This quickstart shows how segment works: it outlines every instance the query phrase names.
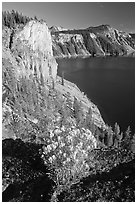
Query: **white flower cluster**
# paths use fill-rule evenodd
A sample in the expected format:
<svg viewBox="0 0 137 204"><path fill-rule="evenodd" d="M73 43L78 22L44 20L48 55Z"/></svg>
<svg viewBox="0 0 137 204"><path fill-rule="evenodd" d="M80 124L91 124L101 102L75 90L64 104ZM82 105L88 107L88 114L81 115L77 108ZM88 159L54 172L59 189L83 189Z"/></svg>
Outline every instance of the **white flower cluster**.
<svg viewBox="0 0 137 204"><path fill-rule="evenodd" d="M78 168L82 168L84 165L85 167L83 168L89 169L88 164L85 162L88 157L88 152L93 149L97 147L97 142L90 130L83 128L79 129L74 126L69 127L71 128L66 128L63 125L60 129L57 125L54 130L50 131L49 132L49 137L46 139L51 141L49 143L43 147L43 153L42 158L45 158L45 162L46 164L50 163L52 165L58 164L63 166L68 165L73 168L77 165L77 168L80 164L81 167Z"/></svg>

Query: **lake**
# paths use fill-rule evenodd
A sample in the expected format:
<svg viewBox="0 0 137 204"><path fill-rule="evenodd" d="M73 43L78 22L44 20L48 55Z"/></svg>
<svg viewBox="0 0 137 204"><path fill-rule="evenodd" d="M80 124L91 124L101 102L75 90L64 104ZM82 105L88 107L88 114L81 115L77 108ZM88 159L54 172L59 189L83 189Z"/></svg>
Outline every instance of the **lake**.
<svg viewBox="0 0 137 204"><path fill-rule="evenodd" d="M116 121L120 126L122 131L125 131L129 125L131 127L133 134L135 131L135 58L131 57L101 57L99 58L79 58L59 59L57 60L58 64L58 74L61 76L62 71L64 71L64 78L74 83L87 95L89 99L97 105L105 122L113 127Z"/></svg>

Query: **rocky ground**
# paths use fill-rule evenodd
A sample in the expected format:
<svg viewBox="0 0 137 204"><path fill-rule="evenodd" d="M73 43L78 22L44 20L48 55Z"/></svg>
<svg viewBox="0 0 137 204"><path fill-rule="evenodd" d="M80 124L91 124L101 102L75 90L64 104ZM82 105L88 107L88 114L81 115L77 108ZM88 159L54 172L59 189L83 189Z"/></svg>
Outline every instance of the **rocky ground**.
<svg viewBox="0 0 137 204"><path fill-rule="evenodd" d="M135 182L135 171L134 160L130 161L130 162L122 164L119 165L108 172L103 172L99 174L93 175L95 176L90 176L85 179L81 180L81 182L72 186L69 190L62 192L58 197L58 201L61 202L113 202L134 202L135 200L135 194L134 190Z"/></svg>
<svg viewBox="0 0 137 204"><path fill-rule="evenodd" d="M41 160L39 153L40 146L35 144L27 143L22 142L20 139L15 140L11 139L5 139L2 144L3 150L3 160L2 158L3 166L2 164L3 172L3 192L2 196L3 202L15 202L22 201L20 202L33 201L31 202L40 201L49 201L54 190L54 186L55 186L54 182L48 177L48 171L46 167Z"/></svg>
<svg viewBox="0 0 137 204"><path fill-rule="evenodd" d="M3 192L2 196L3 202L42 202L46 201L71 202L103 202L101 201L110 202L131 202L135 201L135 165L134 154L125 150L121 151L115 149L111 149L93 150L91 153L91 163L90 174L86 178L82 179L78 182L69 186L65 185L61 187L57 186L55 182L51 179L49 175L53 173L48 168L48 166L45 166L40 156L39 150L41 149L41 145L37 145L32 143L25 143L19 139L14 140L12 139L5 139L2 144L3 148L3 174Z"/></svg>

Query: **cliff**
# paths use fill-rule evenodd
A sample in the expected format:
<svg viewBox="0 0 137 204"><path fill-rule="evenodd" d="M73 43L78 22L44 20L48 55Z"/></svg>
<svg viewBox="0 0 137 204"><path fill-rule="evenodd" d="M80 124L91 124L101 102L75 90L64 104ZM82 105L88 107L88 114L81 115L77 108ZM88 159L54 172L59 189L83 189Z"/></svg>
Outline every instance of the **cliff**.
<svg viewBox="0 0 137 204"><path fill-rule="evenodd" d="M73 105L74 100L74 96L81 104L81 109L82 107L85 114L91 106L91 108L93 111L93 118L97 126L105 128L105 124L101 116L99 111L95 105L79 90L77 86L72 83L65 80L65 84L63 86L59 76L57 76L57 64L55 59L53 56L51 35L45 22L30 21L26 26L13 32L5 28L3 31L3 91L4 89L3 99L4 105L7 105L7 101L12 100L12 98L8 99L10 90L16 101L16 96L18 93L23 95L30 91L28 85L32 85L37 89L44 89L45 93L47 93L47 98L50 92L59 92L60 96L65 100L69 99ZM34 91L34 96L38 97ZM11 77L11 81L9 81L9 77ZM12 41L9 35L12 36ZM23 96L26 97L26 95Z"/></svg>
<svg viewBox="0 0 137 204"><path fill-rule="evenodd" d="M11 44L11 48L10 48L15 57L17 57L19 61L21 68L22 69L19 71L23 72L18 74L21 76L24 73L28 78L32 77L35 75L42 82L46 84L48 80L52 79L53 83L54 82L56 81L57 69L57 64L54 58L53 59L52 45L51 36L47 26L45 23L37 23L34 21L30 21L23 29L23 30L16 32L12 39L13 43Z"/></svg>
<svg viewBox="0 0 137 204"><path fill-rule="evenodd" d="M63 81L57 74L57 64L52 52L52 39L48 27L44 21L33 20L29 22L24 26L20 26L15 29L3 28L2 66L2 75L3 79L2 90L2 127L3 131L2 138L2 146L3 152L2 156L3 178L3 201L23 202L36 201L57 201L57 197L63 190L68 189L72 184L80 182L81 179L91 174L95 174L98 172L108 172L114 167L123 162L128 162L134 159L134 153L130 149L132 145L128 139L123 151L119 149L122 136L121 134L118 125L114 134L111 127L108 127L103 120L98 109L79 89L76 85L66 80ZM107 154L104 159L103 156L99 157L100 153L96 156L95 152L99 150L103 153L102 148L108 148ZM81 36L77 36L77 41L82 40ZM111 153L113 159L109 159ZM129 194L134 190L130 189ZM129 190L126 185L125 189ZM65 38L69 39L69 35ZM126 144L129 149L127 150Z"/></svg>
<svg viewBox="0 0 137 204"><path fill-rule="evenodd" d="M134 54L135 49L134 44L135 44L133 35L131 35L127 33L119 31L113 28L108 25L102 25L100 26L94 27L90 27L86 29L76 30L51 29L51 32L53 44L53 50L54 56L59 57L63 57L92 56L108 56L106 55L115 56L119 56L117 55L124 56Z"/></svg>
<svg viewBox="0 0 137 204"><path fill-rule="evenodd" d="M3 70L3 94L2 98L3 102L3 140L6 146L12 142L18 150L17 155L21 151L17 148L20 144L20 140L25 143L25 149L28 143L32 143L39 147L34 151L38 158L38 163L43 161L45 166L52 169L55 168L57 172L63 168L68 173L70 172L75 177L80 171L87 175L89 168L85 161L88 156L88 151L97 147L99 143L96 138L93 131L89 130L90 126L90 122L94 128L99 128L103 130L107 129L98 109L78 88L76 85L64 80L64 85L62 85L61 78L57 76L57 64L53 56L51 35L45 22L41 22L33 20L27 23L24 27L20 27L14 31L7 28L3 28L3 53L2 58ZM20 164L20 158L14 159L12 157L14 153L3 153L3 166L7 165L7 162L21 165L19 168L23 168L23 172L25 171L22 162ZM4 188L3 186L4 192L11 184L11 180L4 176ZM36 169L32 169L32 177L39 174ZM29 162L28 170L32 168L32 163ZM86 151L86 145L89 145L89 149ZM15 181L21 182L18 177ZM65 182L62 177L60 182ZM88 116L89 108L90 110L90 115ZM23 161L27 162L25 157ZM78 168L81 163L81 169ZM68 166L69 171L65 168ZM89 124L85 124L87 120Z"/></svg>

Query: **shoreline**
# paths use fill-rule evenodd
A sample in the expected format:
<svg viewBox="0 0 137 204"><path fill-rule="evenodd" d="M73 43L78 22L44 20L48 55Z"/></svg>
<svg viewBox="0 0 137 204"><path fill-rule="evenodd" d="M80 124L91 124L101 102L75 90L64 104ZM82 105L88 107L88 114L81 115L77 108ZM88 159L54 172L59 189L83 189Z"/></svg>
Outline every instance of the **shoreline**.
<svg viewBox="0 0 137 204"><path fill-rule="evenodd" d="M127 55L119 55L117 56L113 55L115 56L107 55L103 55L105 56L101 55L100 56L98 55L99 56L94 56L94 57L91 55L80 55L74 56L76 55L67 56L69 55L65 56L54 56L56 60L57 59L71 59L82 58L80 59L84 58L82 59L89 58L116 58L123 57L121 58L125 57L123 58L128 57L136 58L135 57L135 52L133 52Z"/></svg>

